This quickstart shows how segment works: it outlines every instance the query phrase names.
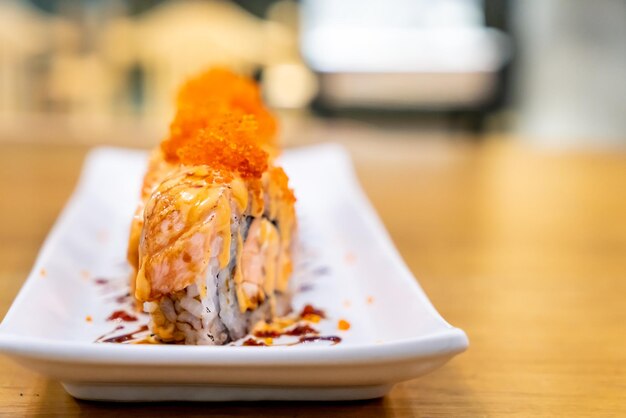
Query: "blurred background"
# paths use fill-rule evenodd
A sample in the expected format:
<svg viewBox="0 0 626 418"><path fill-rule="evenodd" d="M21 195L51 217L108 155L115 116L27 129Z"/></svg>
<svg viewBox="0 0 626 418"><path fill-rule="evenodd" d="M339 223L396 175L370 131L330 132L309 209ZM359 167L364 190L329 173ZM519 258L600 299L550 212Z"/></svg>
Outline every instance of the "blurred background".
<svg viewBox="0 0 626 418"><path fill-rule="evenodd" d="M442 416L443 410L430 412L429 406L457 408L450 416L576 416L581 415L624 416L626 251L626 0L205 0L0 0L0 318L5 313L30 269L43 240L73 190L89 149L102 144L139 148L153 148L167 133L176 87L187 77L210 65L226 65L258 79L267 102L279 116L283 145L294 146L323 141L340 142L349 150L362 185L406 263L443 317L468 332L472 349L435 375L400 387L384 404L343 405L347 414L386 415L389 405L402 415L416 407L414 415ZM0 361L6 378L0 380L0 400L29 412L98 415L97 405L76 404L57 384L22 373ZM316 413L308 403L300 410L278 409L278 415ZM253 413L230 405L226 416Z"/></svg>
<svg viewBox="0 0 626 418"><path fill-rule="evenodd" d="M93 144L109 143L143 147L155 144L164 134L172 114L172 99L177 85L188 76L210 65L227 65L260 80L268 104L281 116L285 144L306 142L324 134L323 126L348 126L360 129L386 129L415 137L430 136L482 138L495 135L548 146L603 147L626 146L626 3L622 0L436 0L257 0L253 1L91 0L3 0L0 4L0 141L57 141Z"/></svg>

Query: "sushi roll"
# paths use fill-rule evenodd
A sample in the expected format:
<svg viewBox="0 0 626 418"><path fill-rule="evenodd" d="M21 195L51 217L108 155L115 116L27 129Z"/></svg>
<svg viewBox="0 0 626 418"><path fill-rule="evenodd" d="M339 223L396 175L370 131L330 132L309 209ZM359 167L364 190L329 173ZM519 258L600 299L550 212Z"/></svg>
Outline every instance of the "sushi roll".
<svg viewBox="0 0 626 418"><path fill-rule="evenodd" d="M182 162L177 154L184 151L183 146L193 142L200 132L210 126L226 129L225 113L233 119L246 120L248 124L248 139L261 148L272 158L277 156L276 136L277 126L276 120L263 104L258 87L252 80L238 75L224 68L213 68L186 82L179 91L176 102L177 110L175 118L171 124L169 136L151 153L141 189L140 200L131 224L127 254L128 261L133 270L131 277L131 290L133 290L139 259L138 249L143 223L143 214L146 202L166 175L174 170ZM196 163L201 161L194 159Z"/></svg>
<svg viewBox="0 0 626 418"><path fill-rule="evenodd" d="M159 341L190 344L221 345L245 336L256 323L262 320L270 322L275 316L283 315L290 310L288 283L292 268L293 239L296 229L295 198L285 173L273 160L278 153L274 143L275 121L262 104L257 86L251 81L224 70L212 70L185 84L178 97L178 109L168 137L152 155L143 185L142 200L132 223L128 254L130 264L136 270L131 283L136 300L151 317L151 331Z"/></svg>

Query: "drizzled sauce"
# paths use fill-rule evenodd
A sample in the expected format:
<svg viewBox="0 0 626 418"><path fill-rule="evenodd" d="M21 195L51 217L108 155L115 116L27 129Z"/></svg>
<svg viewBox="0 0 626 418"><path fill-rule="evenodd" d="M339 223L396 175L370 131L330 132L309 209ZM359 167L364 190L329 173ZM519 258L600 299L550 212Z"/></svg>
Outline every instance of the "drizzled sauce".
<svg viewBox="0 0 626 418"><path fill-rule="evenodd" d="M122 310L118 310L114 312L107 318L107 321L111 321L116 320L126 322L133 322L137 321L137 317L126 312L126 311Z"/></svg>
<svg viewBox="0 0 626 418"><path fill-rule="evenodd" d="M325 311L310 304L306 304L296 318L287 319L287 323L291 322L293 326L273 325L265 329L261 328L254 331L251 337L246 338L240 345L245 346L257 346L261 347L276 346L290 346L323 342L329 343L334 346L342 341L341 337L334 335L320 335L319 331L307 323L300 323L296 321L303 321L316 324L321 318L327 318ZM96 343L139 344L152 344L159 343L153 337L139 334L149 331L149 325L143 325L129 332L119 335L112 336L126 327L120 322L135 322L140 319L127 309L121 309L113 311L106 321L114 321L119 324L112 330L102 335L95 340ZM131 295L128 291L115 296L111 295L109 300L123 306L131 299ZM296 341L275 344L272 340L284 336L297 337ZM100 286L105 286L111 283L110 279L102 278L96 278L92 282ZM317 274L324 274L328 272L323 268L318 270ZM303 290L310 290L305 285Z"/></svg>
<svg viewBox="0 0 626 418"><path fill-rule="evenodd" d="M284 318L272 323L265 323L253 331L253 337L249 337L241 343L244 346L291 346L301 344L305 344L322 341L331 343L331 345L335 345L342 341L341 337L333 335L327 336L321 336L319 331L308 323L317 323L322 318L327 318L324 311L309 304L304 306L302 310L296 318ZM273 339L283 336L299 337L297 341L283 344L274 344ZM285 321L294 326L284 325Z"/></svg>
<svg viewBox="0 0 626 418"><path fill-rule="evenodd" d="M268 345L263 342L257 340L253 338L249 338L245 340L242 345L245 346L266 346Z"/></svg>
<svg viewBox="0 0 626 418"><path fill-rule="evenodd" d="M266 329L262 329L254 331L253 335L258 338L276 338L284 335L293 336L299 336L311 334L318 334L320 332L306 324L304 325L298 325L292 329L286 330Z"/></svg>
<svg viewBox="0 0 626 418"><path fill-rule="evenodd" d="M128 301L130 297L130 293L127 293L125 294L117 297L113 300L117 303L122 304Z"/></svg>
<svg viewBox="0 0 626 418"><path fill-rule="evenodd" d="M97 342L106 343L123 343L137 338L136 334L149 330L147 325L144 325L136 330L122 335L109 338L102 340L97 340Z"/></svg>
<svg viewBox="0 0 626 418"><path fill-rule="evenodd" d="M331 345L336 345L342 341L341 337L337 336L316 336L318 335L305 336L307 335L299 337L297 341L289 343L283 344L273 344L273 346L291 346L303 344L308 344L318 342L331 342ZM265 342L252 338L248 338L243 342L242 346L269 346Z"/></svg>
<svg viewBox="0 0 626 418"><path fill-rule="evenodd" d="M106 320L115 324L114 328L95 339L94 343L153 343L151 337L139 335L149 330L148 325L140 325L143 319L140 319L141 314L137 315L134 311L134 307L130 302L132 294L128 291L128 287L121 288L121 282L115 278L97 277L92 282L104 291L103 298L108 303L114 303L118 305L117 310L113 310ZM139 322L140 323L130 327L131 331L126 327L125 323ZM121 335L114 335L120 332L127 332ZM122 284L126 285L126 281Z"/></svg>
<svg viewBox="0 0 626 418"><path fill-rule="evenodd" d="M300 336L298 343L293 344L293 345L297 344L310 343L320 341L328 341L334 343L331 345L336 345L342 341L341 337L335 336L302 336L301 338Z"/></svg>
<svg viewBox="0 0 626 418"><path fill-rule="evenodd" d="M106 337L122 329L124 329L124 327L123 325L119 325L111 331L108 332L104 334L97 338L95 342L100 342Z"/></svg>
<svg viewBox="0 0 626 418"><path fill-rule="evenodd" d="M284 334L283 333L277 330L269 329L265 330L258 330L253 333L254 336L260 338L275 338L280 336ZM243 342L245 346L245 343L247 340Z"/></svg>
<svg viewBox="0 0 626 418"><path fill-rule="evenodd" d="M320 334L318 333L320 332L306 324L304 325L299 325L292 329L285 332L284 335L295 336L301 336L309 334Z"/></svg>
<svg viewBox="0 0 626 418"><path fill-rule="evenodd" d="M301 312L299 316L302 318L306 318L306 317L311 315L315 315L321 318L326 318L325 312L323 310L319 309L316 308L309 304L305 305Z"/></svg>

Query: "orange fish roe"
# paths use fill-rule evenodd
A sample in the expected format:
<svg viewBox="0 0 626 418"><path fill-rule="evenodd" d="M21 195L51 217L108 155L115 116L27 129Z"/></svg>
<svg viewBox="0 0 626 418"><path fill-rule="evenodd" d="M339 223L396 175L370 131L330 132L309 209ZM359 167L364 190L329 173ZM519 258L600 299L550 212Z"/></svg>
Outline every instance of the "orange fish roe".
<svg viewBox="0 0 626 418"><path fill-rule="evenodd" d="M351 324L347 321L343 319L342 319L338 321L338 329L344 331L349 330L351 326Z"/></svg>
<svg viewBox="0 0 626 418"><path fill-rule="evenodd" d="M91 316L89 315L88 314L85 318L86 322L92 322L93 320Z"/></svg>
<svg viewBox="0 0 626 418"><path fill-rule="evenodd" d="M253 117L246 114L242 117L221 109L204 120L204 126L195 130L180 140L173 138L162 143L162 148L167 159L171 162L175 161L187 165L208 165L214 169L229 172L238 172L243 178L260 178L262 174L268 167L268 154L254 142L255 128L247 119Z"/></svg>
<svg viewBox="0 0 626 418"><path fill-rule="evenodd" d="M223 104L231 110L253 115L258 123L257 135L259 140L269 145L275 145L274 140L277 129L277 123L275 118L264 106L258 85L253 80L238 75L227 69L218 67L209 70L187 81L180 90L177 99L179 108L186 105L197 107L203 107L214 108L216 103Z"/></svg>
<svg viewBox="0 0 626 418"><path fill-rule="evenodd" d="M187 82L180 91L178 98L178 111L170 127L170 136L160 144L167 162L189 165L208 165L215 170L231 173L236 172L243 178L259 178L268 167L268 151L275 135L276 123L273 117L263 105L258 88L253 81L222 69L213 69Z"/></svg>

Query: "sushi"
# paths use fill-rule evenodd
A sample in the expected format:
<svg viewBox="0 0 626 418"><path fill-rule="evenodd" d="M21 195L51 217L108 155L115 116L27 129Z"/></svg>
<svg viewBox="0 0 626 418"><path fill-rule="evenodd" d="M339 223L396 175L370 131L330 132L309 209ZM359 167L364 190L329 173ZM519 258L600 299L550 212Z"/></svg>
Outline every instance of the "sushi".
<svg viewBox="0 0 626 418"><path fill-rule="evenodd" d="M277 122L263 104L258 87L253 81L224 69L213 69L193 78L182 87L177 97L177 111L167 136L151 154L141 193L141 200L132 222L128 251L128 261L133 269L131 288L137 302L150 316L150 329L158 341L169 343L220 345L243 338L258 321L271 322L273 318L287 313L290 308L289 280L293 263L294 236L296 232L295 197L285 173L275 162L278 151L275 138Z"/></svg>

